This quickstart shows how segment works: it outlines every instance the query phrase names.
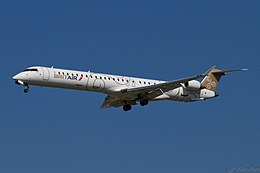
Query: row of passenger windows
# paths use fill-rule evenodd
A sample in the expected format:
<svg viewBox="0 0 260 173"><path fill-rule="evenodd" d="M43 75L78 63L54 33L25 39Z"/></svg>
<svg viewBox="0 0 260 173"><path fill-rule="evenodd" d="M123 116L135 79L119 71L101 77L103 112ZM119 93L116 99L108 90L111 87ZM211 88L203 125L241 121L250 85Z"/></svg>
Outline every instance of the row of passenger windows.
<svg viewBox="0 0 260 173"><path fill-rule="evenodd" d="M69 73L59 72L58 73L60 76L61 74L64 75L70 75ZM74 74L77 76L80 76L78 74ZM73 76L74 76L73 72L71 75ZM83 76L83 74L81 74L82 78Z"/></svg>
<svg viewBox="0 0 260 173"><path fill-rule="evenodd" d="M103 77L103 79L100 75L99 77L97 76L93 76L97 79L100 78L98 79L111 80L116 81L116 80L115 78L107 77ZM155 83L150 82L142 81L144 82L140 81L139 82L140 84L144 83L142 84L146 84L150 85L153 84L155 85L157 83L153 82ZM69 73L59 72L58 73L60 76L61 74L64 75L66 74L69 75ZM122 79L121 80L123 83L124 81L129 82L129 81L127 78L126 80ZM120 79L118 78L117 77L117 81L120 82ZM90 74L90 78L93 78L92 74L91 76ZM135 83L134 79L133 81L132 79L132 83ZM81 74L80 75L82 77L85 75ZM73 72L71 75L73 76L74 75ZM77 76L80 76L78 75L80 74L75 74ZM86 78L88 78L88 75L86 75Z"/></svg>

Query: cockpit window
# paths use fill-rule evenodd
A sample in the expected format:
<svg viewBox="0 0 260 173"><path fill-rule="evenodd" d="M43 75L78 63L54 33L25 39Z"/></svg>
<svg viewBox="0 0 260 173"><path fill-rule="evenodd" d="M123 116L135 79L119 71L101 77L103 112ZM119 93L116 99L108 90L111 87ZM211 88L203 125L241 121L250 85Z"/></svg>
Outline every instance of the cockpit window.
<svg viewBox="0 0 260 173"><path fill-rule="evenodd" d="M29 71L34 71L38 72L38 69L25 69L24 72Z"/></svg>

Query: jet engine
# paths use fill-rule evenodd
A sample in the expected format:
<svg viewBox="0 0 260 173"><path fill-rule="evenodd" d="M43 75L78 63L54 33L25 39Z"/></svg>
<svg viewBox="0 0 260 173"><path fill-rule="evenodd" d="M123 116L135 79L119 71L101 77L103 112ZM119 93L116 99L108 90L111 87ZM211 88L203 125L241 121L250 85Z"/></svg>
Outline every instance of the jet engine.
<svg viewBox="0 0 260 173"><path fill-rule="evenodd" d="M186 89L191 90L198 90L202 88L201 85L201 83L200 82L195 80L190 80L192 81L185 82L184 85Z"/></svg>

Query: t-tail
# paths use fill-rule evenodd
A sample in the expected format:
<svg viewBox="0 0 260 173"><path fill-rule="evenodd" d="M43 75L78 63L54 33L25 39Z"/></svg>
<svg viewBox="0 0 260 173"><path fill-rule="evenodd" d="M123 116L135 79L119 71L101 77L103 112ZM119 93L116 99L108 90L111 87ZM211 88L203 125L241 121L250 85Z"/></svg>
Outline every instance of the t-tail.
<svg viewBox="0 0 260 173"><path fill-rule="evenodd" d="M202 80L201 85L204 88L208 89L212 91L215 91L218 84L219 84L221 77L225 75L230 72L236 72L243 71L247 71L248 69L231 70L225 70L225 71L217 69L214 65L208 73L206 77Z"/></svg>

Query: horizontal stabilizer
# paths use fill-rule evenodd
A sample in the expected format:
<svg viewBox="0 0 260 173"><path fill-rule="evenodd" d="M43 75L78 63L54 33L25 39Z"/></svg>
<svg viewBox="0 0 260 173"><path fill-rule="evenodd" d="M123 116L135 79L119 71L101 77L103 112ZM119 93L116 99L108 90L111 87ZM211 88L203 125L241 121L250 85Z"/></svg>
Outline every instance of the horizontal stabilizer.
<svg viewBox="0 0 260 173"><path fill-rule="evenodd" d="M214 72L212 72L212 74L225 75L228 73L233 72L239 72L243 71L247 71L250 69L240 69L236 70L223 70L225 71L222 70Z"/></svg>

